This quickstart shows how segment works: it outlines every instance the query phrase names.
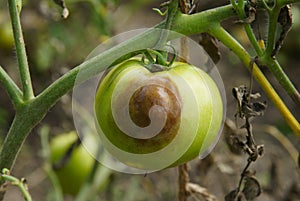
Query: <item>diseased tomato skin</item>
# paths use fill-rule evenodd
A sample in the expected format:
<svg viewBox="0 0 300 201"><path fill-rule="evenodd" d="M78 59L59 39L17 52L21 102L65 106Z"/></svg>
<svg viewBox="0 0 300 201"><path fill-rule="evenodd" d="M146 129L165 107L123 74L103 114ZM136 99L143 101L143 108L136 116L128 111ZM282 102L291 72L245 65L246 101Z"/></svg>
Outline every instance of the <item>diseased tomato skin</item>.
<svg viewBox="0 0 300 201"><path fill-rule="evenodd" d="M149 154L157 152L169 145L178 133L174 133L160 137L158 135L147 140L134 138L121 130L115 121L114 110L118 110L128 103L122 100L130 91L130 87L144 78L145 84L153 87L145 87L143 88L153 89L156 82L160 87L165 86L173 92L173 104L178 106L172 108L181 110L177 119L171 121L179 123L182 128L180 131L182 136L182 141L186 138L190 141L188 146L183 153L179 153L181 150L172 149L172 153L178 151L179 157L167 167L175 166L191 160L207 150L213 144L218 134L222 123L223 107L222 98L216 85L209 75L197 67L184 63L178 62L174 62L171 67L164 71L152 73L147 69L143 65L138 59L132 59L124 62L111 70L102 80L97 90L95 100L95 108L96 122L103 134L102 137L105 147L109 149L109 152L122 162L130 166L147 169L149 164L145 164L122 155L117 149L126 152L134 154ZM152 96L153 100L149 101L149 96L144 103L139 102L140 105L144 104L147 109L150 102L154 102L156 97ZM130 114L140 114L142 111L129 111ZM195 136L190 137L188 133L196 133ZM167 158L169 152L161 156ZM112 147L105 143L110 143L117 148ZM132 115L127 117L135 121ZM116 104L111 104L114 102L114 98L117 99ZM155 94L155 92L149 92L145 94ZM146 119L145 121L141 120L139 122L145 122L150 121ZM162 79L170 81L163 83ZM191 97L196 100L191 102ZM129 107L129 110L136 107ZM176 132L179 129L172 129ZM182 86L187 85L189 88ZM178 124L174 123L175 127ZM180 149L180 144L177 144Z"/></svg>

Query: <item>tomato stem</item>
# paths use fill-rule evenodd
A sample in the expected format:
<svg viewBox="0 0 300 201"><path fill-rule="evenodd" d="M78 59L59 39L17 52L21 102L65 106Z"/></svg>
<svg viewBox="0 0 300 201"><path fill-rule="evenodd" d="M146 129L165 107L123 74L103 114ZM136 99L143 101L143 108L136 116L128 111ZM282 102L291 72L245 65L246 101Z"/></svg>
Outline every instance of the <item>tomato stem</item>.
<svg viewBox="0 0 300 201"><path fill-rule="evenodd" d="M20 18L20 15L21 5L19 4L14 0L8 0L10 16L11 18L11 22L13 30L15 44L18 63L19 70L20 74L21 82L23 90L23 101L28 101L34 98L34 94L32 86L31 78L29 68L25 46L24 38L23 36Z"/></svg>
<svg viewBox="0 0 300 201"><path fill-rule="evenodd" d="M22 91L19 88L7 73L0 65L0 81L4 86L15 108L19 108L22 105L23 101L22 99L23 95Z"/></svg>
<svg viewBox="0 0 300 201"><path fill-rule="evenodd" d="M150 71L153 72L157 72L167 70L174 62L177 56L175 53L176 51L174 47L173 46L169 46L171 47L173 51L172 55L173 55L169 63L167 60L168 60L169 53L168 51L160 50L156 50L148 48L143 52L144 56L142 58L142 62L145 67ZM154 59L152 55L153 55L157 58ZM146 60L145 61L145 56L148 59Z"/></svg>
<svg viewBox="0 0 300 201"><path fill-rule="evenodd" d="M161 34L159 39L156 44L155 47L158 48L164 47L168 40L169 30L171 30L174 22L175 17L178 12L178 0L173 0L169 2L168 1L168 6L166 19L165 20L164 28L165 29L161 30Z"/></svg>

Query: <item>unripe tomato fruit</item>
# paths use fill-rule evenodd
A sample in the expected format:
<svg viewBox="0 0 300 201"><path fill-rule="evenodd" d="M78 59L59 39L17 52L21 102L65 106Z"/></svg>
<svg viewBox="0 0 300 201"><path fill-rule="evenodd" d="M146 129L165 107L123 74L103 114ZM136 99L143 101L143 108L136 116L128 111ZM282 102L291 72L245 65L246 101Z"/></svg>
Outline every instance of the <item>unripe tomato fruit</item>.
<svg viewBox="0 0 300 201"><path fill-rule="evenodd" d="M4 24L0 24L0 45L2 48L11 49L14 45L14 40L13 35L12 28L9 22L9 21L5 22Z"/></svg>
<svg viewBox="0 0 300 201"><path fill-rule="evenodd" d="M148 70L142 62L137 59L130 59L116 66L102 78L97 90L95 98L95 112L97 125L100 136L105 148L116 158L127 165L137 168L151 170L162 168L161 164L165 163L165 168L175 166L191 160L207 151L214 142L219 133L222 122L223 110L222 98L217 86L207 73L200 69L187 63L175 62L170 66L160 71L154 71ZM163 121L163 125L159 124Z"/></svg>
<svg viewBox="0 0 300 201"><path fill-rule="evenodd" d="M94 163L94 158L90 154L84 147L82 144L73 150L71 157L63 167L55 171L61 185L63 192L67 194L76 195L81 187L82 184L84 183L91 171ZM64 156L66 152L69 148L78 138L76 131L72 131L68 133L63 133L53 138L50 143L51 158L51 162L54 164L61 160ZM93 145L91 142L91 146L97 146ZM88 140L87 138L83 140Z"/></svg>

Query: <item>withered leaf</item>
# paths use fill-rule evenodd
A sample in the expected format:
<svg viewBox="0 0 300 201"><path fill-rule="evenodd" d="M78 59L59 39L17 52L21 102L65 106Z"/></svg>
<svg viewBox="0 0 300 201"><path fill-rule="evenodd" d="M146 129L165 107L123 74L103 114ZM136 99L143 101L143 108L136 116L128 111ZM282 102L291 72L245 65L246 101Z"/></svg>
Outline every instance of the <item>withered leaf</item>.
<svg viewBox="0 0 300 201"><path fill-rule="evenodd" d="M252 201L253 200L261 194L261 187L258 181L255 177L251 176L253 177L246 177L245 179L245 183L242 193L243 191L243 195L244 194L248 201Z"/></svg>
<svg viewBox="0 0 300 201"><path fill-rule="evenodd" d="M254 111L259 113L263 113L263 111L267 108L267 104L264 100L264 102L254 102L253 105L253 109Z"/></svg>
<svg viewBox="0 0 300 201"><path fill-rule="evenodd" d="M240 107L242 106L243 98L245 97L246 91L246 86L242 85L238 87L234 87L232 90L233 97L238 101L238 106Z"/></svg>
<svg viewBox="0 0 300 201"><path fill-rule="evenodd" d="M256 9L254 7L250 7L248 10L247 14L248 16L247 18L236 21L236 23L247 24L249 24L255 21L256 17Z"/></svg>
<svg viewBox="0 0 300 201"><path fill-rule="evenodd" d="M226 141L228 145L231 152L235 154L240 155L244 152L243 150L245 145L243 141L238 138L238 136L231 135L230 137L226 138Z"/></svg>
<svg viewBox="0 0 300 201"><path fill-rule="evenodd" d="M281 25L282 29L281 33L280 34L279 38L276 43L275 46L274 50L272 52L272 57L274 57L278 52L283 44L285 37L286 39L287 34L290 30L293 22L292 17L291 5L284 5L286 6L282 7L278 16L277 22Z"/></svg>
<svg viewBox="0 0 300 201"><path fill-rule="evenodd" d="M214 63L216 63L220 60L221 56L221 55L218 48L216 39L212 36L207 33L202 33L200 39L199 43L204 49L208 54L210 56Z"/></svg>
<svg viewBox="0 0 300 201"><path fill-rule="evenodd" d="M261 94L257 93L253 94L249 92L249 91L246 86L242 85L238 87L234 87L232 90L232 93L234 97L237 101L238 103L238 111L237 111L235 116L238 116L243 119L246 117L247 118L258 116L262 116L264 114L264 110L265 110L267 106L266 102L258 102L260 101L252 102L253 98L254 100L259 98Z"/></svg>
<svg viewBox="0 0 300 201"><path fill-rule="evenodd" d="M264 114L264 110L268 107L267 106L266 102L253 102L255 103L246 104L248 105L243 105L243 112L246 117L250 117L261 116Z"/></svg>
<svg viewBox="0 0 300 201"><path fill-rule="evenodd" d="M234 190L232 191L225 196L225 201L247 201L247 200L244 194L242 193L244 192L239 192L236 190Z"/></svg>
<svg viewBox="0 0 300 201"><path fill-rule="evenodd" d="M244 142L245 138L243 135L239 135L238 132L238 130L234 122L228 118L227 118L225 122L224 130L225 136L225 141L228 146L228 147L232 153L239 155L245 152L243 150L244 145L243 140Z"/></svg>

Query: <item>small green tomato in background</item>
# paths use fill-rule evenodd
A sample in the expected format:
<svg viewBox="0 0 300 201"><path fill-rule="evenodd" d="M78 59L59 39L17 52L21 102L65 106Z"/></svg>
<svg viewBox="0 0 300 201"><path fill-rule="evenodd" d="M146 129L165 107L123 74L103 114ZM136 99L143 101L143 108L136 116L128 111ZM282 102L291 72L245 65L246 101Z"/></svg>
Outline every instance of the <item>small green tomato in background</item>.
<svg viewBox="0 0 300 201"><path fill-rule="evenodd" d="M11 25L8 20L2 24L0 24L0 47L2 48L9 49L13 48L14 44L14 41L12 29Z"/></svg>
<svg viewBox="0 0 300 201"><path fill-rule="evenodd" d="M116 66L102 78L96 93L95 100L95 112L98 130L101 139L108 152L121 162L131 167L148 170L156 170L176 166L186 162L208 151L215 143L222 124L223 110L223 105L221 96L217 86L208 74L202 70L186 63L179 62L175 62L168 66L163 66L156 64L152 64L146 65L141 61L137 59L130 59Z"/></svg>
<svg viewBox="0 0 300 201"><path fill-rule="evenodd" d="M57 170L55 170L62 188L63 192L67 194L76 195L81 187L82 184L84 183L91 171L94 163L94 159L84 147L81 143L80 145L73 150L71 155L67 163ZM68 133L64 133L54 137L50 142L51 158L52 163L54 164L61 160L65 155L66 152L73 143L77 141L78 137L77 133L74 130ZM91 143L91 146L97 147L96 143ZM88 138L83 140L89 140ZM86 137L89 138L89 136Z"/></svg>

